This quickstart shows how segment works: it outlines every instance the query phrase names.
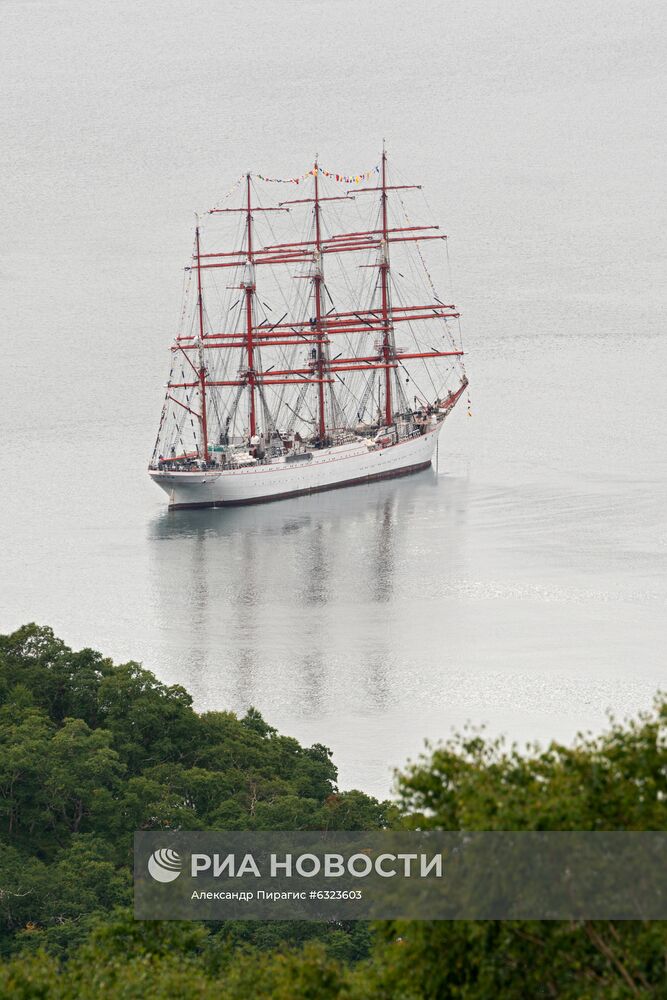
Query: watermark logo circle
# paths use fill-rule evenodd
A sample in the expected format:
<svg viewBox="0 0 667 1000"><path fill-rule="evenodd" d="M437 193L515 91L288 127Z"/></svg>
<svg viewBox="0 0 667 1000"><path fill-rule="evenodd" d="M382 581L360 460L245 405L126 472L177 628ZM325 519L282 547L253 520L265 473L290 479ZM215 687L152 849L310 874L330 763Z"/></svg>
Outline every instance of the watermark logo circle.
<svg viewBox="0 0 667 1000"><path fill-rule="evenodd" d="M169 849L158 849L149 857L147 865L149 873L154 880L163 883L168 883L175 880L181 873L183 863L181 857L176 851Z"/></svg>

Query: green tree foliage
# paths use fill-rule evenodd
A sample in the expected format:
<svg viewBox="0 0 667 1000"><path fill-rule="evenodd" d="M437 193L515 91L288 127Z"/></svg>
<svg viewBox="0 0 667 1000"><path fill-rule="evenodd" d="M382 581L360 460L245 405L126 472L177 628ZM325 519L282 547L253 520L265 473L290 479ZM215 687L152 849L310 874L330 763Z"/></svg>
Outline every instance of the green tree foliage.
<svg viewBox="0 0 667 1000"><path fill-rule="evenodd" d="M531 747L525 752L470 731L434 749L397 775L398 805L377 802L360 792L339 792L330 752L320 745L306 748L274 731L253 709L243 718L223 712L196 714L184 689L165 686L135 662L118 667L91 650L72 652L47 629L29 626L0 639L0 950L0 997L53 1000L160 998L235 1000L521 1000L543 996L567 1000L661 1000L667 996L667 934L664 923L558 922L387 922L375 925L253 922L210 923L136 922L131 915L131 835L136 828L245 829L369 829L384 827L457 830L664 830L667 819L667 701L659 699L653 711L597 737L581 736L570 746Z"/></svg>
<svg viewBox="0 0 667 1000"><path fill-rule="evenodd" d="M48 629L29 624L11 635L0 637L0 953L45 950L61 956L85 939L92 925L107 918L113 907L131 904L131 838L137 829L356 829L386 824L392 808L358 792L339 793L330 752L320 744L307 748L278 733L253 708L242 719L229 712L195 713L188 693L181 687L164 685L136 662L116 666L93 650L72 651ZM362 936L351 929L326 928L340 954L357 954ZM293 930L278 924L270 940L295 942ZM311 925L301 927L300 942L312 936ZM232 930L219 928L220 940L231 940ZM245 942L262 938L246 931Z"/></svg>
<svg viewBox="0 0 667 1000"><path fill-rule="evenodd" d="M667 702L658 698L654 710L622 725L612 721L609 731L598 737L580 735L571 747L555 743L543 750L536 746L521 754L515 746L507 747L503 740L486 740L478 733L460 735L439 747L397 775L401 804L413 827L452 830L661 830L667 827Z"/></svg>
<svg viewBox="0 0 667 1000"><path fill-rule="evenodd" d="M598 737L580 736L570 748L553 742L547 749L533 747L525 754L499 740L486 740L478 733L466 733L436 748L396 776L405 825L422 829L467 830L660 830L667 828L667 703L660 698L652 711L624 725L612 722L609 731ZM541 996L572 1000L667 997L667 934L663 923L581 922L460 922L386 923L378 927L373 967L378 995L413 997L517 1000Z"/></svg>

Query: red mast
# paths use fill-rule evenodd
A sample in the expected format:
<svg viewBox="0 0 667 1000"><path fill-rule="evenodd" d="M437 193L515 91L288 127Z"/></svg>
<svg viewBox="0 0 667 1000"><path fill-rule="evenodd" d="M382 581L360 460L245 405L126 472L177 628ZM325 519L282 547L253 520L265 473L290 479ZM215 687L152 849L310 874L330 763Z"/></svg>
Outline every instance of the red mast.
<svg viewBox="0 0 667 1000"><path fill-rule="evenodd" d="M246 302L246 332L247 374L250 398L249 403L249 427L250 439L256 435L255 386L253 330L253 297L255 289L252 235L251 195L250 178L249 171L246 176L247 200L247 263L251 279L250 283L244 283Z"/></svg>
<svg viewBox="0 0 667 1000"><path fill-rule="evenodd" d="M325 401L325 384L328 380L323 376L328 364L324 346L324 338L322 306L322 287L324 280L322 265L322 258L324 250L321 234L321 201L349 200L347 196L339 196L319 198L319 168L317 158L313 166L314 181L314 198L297 199L281 202L281 206L288 204L300 204L314 202L315 240L292 246L314 247L314 267L313 280L315 311L315 327L317 354L316 368L318 375L318 435L321 442L326 436ZM305 250L300 252L307 256L313 251ZM294 331L294 323L289 326Z"/></svg>
<svg viewBox="0 0 667 1000"><path fill-rule="evenodd" d="M206 373L203 350L204 344L204 328L203 301L201 277L200 230L199 225L196 225L196 234L197 275L198 289L199 338L199 366L198 373L201 402L201 409L200 420L204 460L207 464L209 460L207 422Z"/></svg>
<svg viewBox="0 0 667 1000"><path fill-rule="evenodd" d="M390 361L393 347L391 335L393 331L390 312L389 289L389 236L386 173L386 153L383 142L381 179L382 229L382 259L380 263L381 290L382 302L382 322L383 332L382 351L385 368L385 424L390 427L393 423Z"/></svg>
<svg viewBox="0 0 667 1000"><path fill-rule="evenodd" d="M319 379L318 388L319 403L318 414L319 418L318 423L319 438L323 442L326 436L325 415L325 399L323 375L324 371L324 351L322 342L321 321L322 316L321 301L321 286L323 278L321 263L321 239L319 193L319 172L317 159L314 165L315 193L314 202L316 249L315 271L313 279L316 316L316 329L318 338L317 351L317 367Z"/></svg>
<svg viewBox="0 0 667 1000"><path fill-rule="evenodd" d="M245 293L246 303L246 331L245 344L247 359L247 369L245 380L250 390L249 421L249 435L251 439L256 433L256 417L255 390L257 373L254 368L254 338L255 328L253 318L253 299L256 288L254 274L256 260L253 246L252 211L288 211L280 207L267 207L251 206L251 175L249 171L246 175L246 206L242 208L211 209L211 214L231 212L243 212L246 216L247 247L245 251L236 251L226 254L209 254L208 257L228 256L236 258L246 256L246 265L250 273L250 281L240 283ZM205 264L203 268L218 267L238 267L241 262L237 259L227 263ZM221 385L233 385L244 384L236 381L215 383ZM235 344L231 344L227 346L242 346Z"/></svg>

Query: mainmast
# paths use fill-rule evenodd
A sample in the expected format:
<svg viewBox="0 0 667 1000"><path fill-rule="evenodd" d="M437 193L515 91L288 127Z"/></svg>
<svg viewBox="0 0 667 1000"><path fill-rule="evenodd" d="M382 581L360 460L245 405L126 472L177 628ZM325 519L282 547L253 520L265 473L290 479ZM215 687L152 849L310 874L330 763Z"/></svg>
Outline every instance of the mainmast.
<svg viewBox="0 0 667 1000"><path fill-rule="evenodd" d="M328 250L328 241L323 241L321 230L321 201L342 201L349 200L348 195L319 197L319 166L316 158L313 170L314 180L314 198L295 199L281 202L280 205L314 203L315 240L302 243L282 245L286 253L312 255L313 269L312 276L315 308L314 327L316 346L316 363L318 394L318 435L320 442L326 438L325 385L332 380L325 377L325 372L331 371L325 349L326 333L322 305L322 290L324 285L323 256ZM313 251L304 249L313 246Z"/></svg>
<svg viewBox="0 0 667 1000"><path fill-rule="evenodd" d="M393 352L393 327L391 319L391 312L389 286L389 275L390 271L389 252L388 199L386 177L386 151L383 143L381 174L382 246L380 266L382 309L382 327L383 331L382 346L382 352L385 368L385 424L390 427L393 423L393 417L391 375L392 371L391 364Z"/></svg>
<svg viewBox="0 0 667 1000"><path fill-rule="evenodd" d="M198 348L198 358L199 364L198 373L201 402L201 410L200 419L204 461L208 464L209 458L207 420L206 377L206 369L204 355L204 318L201 273L200 232L199 223L196 227L197 280L198 286L199 343Z"/></svg>
<svg viewBox="0 0 667 1000"><path fill-rule="evenodd" d="M253 302L255 286L252 235L252 221L250 172L246 176L246 189L247 197L246 214L247 236L247 270L246 277L250 279L243 282L246 301L246 342L247 364L247 376L249 391L249 435L252 439L256 434L255 381L254 363L253 322Z"/></svg>
<svg viewBox="0 0 667 1000"><path fill-rule="evenodd" d="M318 412L318 427L319 439L323 442L326 436L324 377L324 346L322 340L322 306L321 297L323 280L319 193L319 170L317 159L314 165L314 205L316 248L313 279L315 306L315 326L318 341L317 346L318 396L319 403Z"/></svg>

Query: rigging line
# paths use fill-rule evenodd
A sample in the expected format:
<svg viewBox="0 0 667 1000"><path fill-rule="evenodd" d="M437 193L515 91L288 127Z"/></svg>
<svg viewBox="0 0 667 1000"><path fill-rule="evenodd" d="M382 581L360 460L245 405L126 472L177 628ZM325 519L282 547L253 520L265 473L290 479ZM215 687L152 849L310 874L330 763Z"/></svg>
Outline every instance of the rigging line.
<svg viewBox="0 0 667 1000"><path fill-rule="evenodd" d="M437 395L437 390L430 368L426 363L426 359L421 359L422 366L431 384L434 393ZM408 332L412 334L413 339L416 345L421 348L423 345L419 341L413 330L411 328L412 324L408 323L409 330ZM401 304L404 304L400 291L395 287L396 294L398 299ZM402 365L408 376L411 377L409 372L406 370L404 365ZM419 388L415 380L415 384L419 390Z"/></svg>
<svg viewBox="0 0 667 1000"><path fill-rule="evenodd" d="M235 329L234 314L234 309L239 300L233 303L234 291L233 287L226 287L221 291L215 272L208 272L208 278L214 287L220 310L220 321L222 328L230 328L226 325L230 323ZM224 242L232 246L244 246L245 232L244 222L240 213L233 216L234 221L232 226L222 225L221 228L225 235ZM224 362L219 358L214 366L214 371L219 372L222 364L226 368L228 360L225 356ZM220 223L227 217L221 215L216 218Z"/></svg>
<svg viewBox="0 0 667 1000"><path fill-rule="evenodd" d="M176 338L183 334L184 323L187 310L188 300L188 295L192 278L192 272L184 269L181 296L181 306L179 320L177 326Z"/></svg>
<svg viewBox="0 0 667 1000"><path fill-rule="evenodd" d="M448 270L448 276L449 286L452 291L452 295L453 301L456 301L453 291L453 283L452 270L449 251L448 241L445 241L446 251L446 255ZM462 329L460 319L460 315L457 320L459 335L459 349L463 350L462 337ZM465 363L463 359L461 359L461 366L465 374Z"/></svg>
<svg viewBox="0 0 667 1000"><path fill-rule="evenodd" d="M294 300L290 301L286 295L282 283L273 278L277 285L278 291L289 314L292 308L297 315L303 309L304 315L307 308L307 289L301 289L297 286L293 291ZM274 243L279 242L278 238L270 219L268 217L263 220L269 232Z"/></svg>
<svg viewBox="0 0 667 1000"><path fill-rule="evenodd" d="M155 457L158 452L161 434L167 410L167 401L165 398L163 405L155 443L151 459L151 465L155 461Z"/></svg>
<svg viewBox="0 0 667 1000"><path fill-rule="evenodd" d="M439 301L433 279L427 266L421 249L418 243L416 243L416 248L426 275L433 295ZM452 272L449 251L449 241L444 239L448 272L448 284L454 301L456 301L453 289ZM462 337L460 319L459 317L459 344L457 345L447 326L448 337L451 343L454 348L459 347L462 351ZM410 226L410 219L403 199L399 194L399 199L406 220ZM422 198L430 215L431 213L431 207L424 193L422 191ZM462 369L465 371L465 367L463 362L461 362Z"/></svg>
<svg viewBox="0 0 667 1000"><path fill-rule="evenodd" d="M206 214L211 214L211 212L225 202L238 187L245 178L245 174L241 174L239 178L236 181L215 205L213 210L208 211Z"/></svg>
<svg viewBox="0 0 667 1000"><path fill-rule="evenodd" d="M334 374L338 380L352 397L357 404L359 404L359 400L354 394L345 381L341 377L336 371L332 374Z"/></svg>
<svg viewBox="0 0 667 1000"><path fill-rule="evenodd" d="M453 349L457 349L458 345L456 344L455 339L449 326L446 318L442 318L445 326L440 326L440 317L435 317L434 320L438 326L438 335L450 344ZM422 272L418 270L419 277L422 279L420 284L428 294L428 289L423 280ZM417 337L412 328L412 324L409 323L410 331L417 343ZM442 301L438 297L431 288L434 298L442 305ZM410 271L413 272L413 265L410 261Z"/></svg>
<svg viewBox="0 0 667 1000"><path fill-rule="evenodd" d="M372 298L370 287L373 279L371 274L366 282L364 274L361 280L361 290L356 282L354 287L350 275L341 258L337 263L337 273L351 302L364 301L364 295L371 295L370 304L372 304ZM358 347L350 336L346 334L343 338L349 353L353 354L357 351ZM366 377L357 372L350 377L355 385L357 381L363 386L366 381ZM343 383L350 395L355 398L354 394L347 383ZM356 208L363 225L366 225L366 220L362 218L358 208ZM374 251L369 249L369 254L366 259L370 258ZM339 221L339 228L344 229L343 224ZM328 289L330 301L334 301ZM376 208L376 215L380 211Z"/></svg>
<svg viewBox="0 0 667 1000"><path fill-rule="evenodd" d="M428 403L428 396L423 392L411 373L408 371L403 363L399 361L398 363L405 373L410 380L410 382L414 384L414 387L426 403ZM433 385L434 392L437 394L437 391Z"/></svg>
<svg viewBox="0 0 667 1000"><path fill-rule="evenodd" d="M235 399L231 403L228 412L228 419L231 425L233 421L235 423L240 403L244 392L245 386L242 385L237 387Z"/></svg>
<svg viewBox="0 0 667 1000"><path fill-rule="evenodd" d="M433 294L436 295L436 290L431 276L424 259L419 243L417 242L415 245L423 267L428 279ZM403 210L404 216L409 226L411 223L403 198L399 195L399 201ZM444 240L445 244L447 244L447 240Z"/></svg>
<svg viewBox="0 0 667 1000"><path fill-rule="evenodd" d="M347 268L342 259L336 260L335 255L332 262L337 266L339 275L342 279L348 292L356 298L350 284L350 276ZM341 215L340 207L334 207L330 205L327 208L327 215L330 211L337 222L338 231L346 231L346 225ZM364 229L369 228L368 223L368 215L363 215L358 203L355 199L355 209L359 222L360 229ZM370 228L377 228L377 220L379 217L379 210L377 206L371 206L371 211L375 213L370 217L376 221L371 223ZM363 296L365 283L362 278L362 284L361 289L357 289L357 294Z"/></svg>
<svg viewBox="0 0 667 1000"><path fill-rule="evenodd" d="M280 282L276 282L278 286L278 290L287 309L286 315L293 312L297 318L305 317L308 311L309 297L308 289L304 286L302 290L297 286L292 291L292 297L289 301ZM291 367L296 361L298 348L295 344L294 347L287 349L283 348L278 353L284 360L284 367ZM284 385L278 393L278 408L277 417L279 417L280 407L290 391L290 387ZM274 228L270 219L266 219L267 227L272 237L273 244L279 242L276 236ZM305 235L309 232L311 224L309 221ZM301 333L295 330L301 337L305 339Z"/></svg>
<svg viewBox="0 0 667 1000"><path fill-rule="evenodd" d="M361 322L372 329L373 329L373 324L369 321L365 319L356 312L355 311L354 316Z"/></svg>
<svg viewBox="0 0 667 1000"><path fill-rule="evenodd" d="M222 424L220 412L218 404L218 394L214 393L209 397L209 401L212 402L213 408L214 413L218 423L218 434L219 434Z"/></svg>
<svg viewBox="0 0 667 1000"><path fill-rule="evenodd" d="M276 429L271 412L265 397L264 386L257 385L258 394L263 413L266 426L264 431L265 437L269 437L275 435Z"/></svg>
<svg viewBox="0 0 667 1000"><path fill-rule="evenodd" d="M285 319L288 314L286 311L270 328L269 327L267 331L265 331L267 335L273 331L282 321L284 319Z"/></svg>
<svg viewBox="0 0 667 1000"><path fill-rule="evenodd" d="M293 413L296 418L307 423L315 423L314 419L310 420L304 419L296 409L292 408L286 400L282 400L281 406L284 406ZM305 384L299 390L299 397L305 395L305 394L309 385ZM269 386L270 390L274 390L274 386Z"/></svg>

